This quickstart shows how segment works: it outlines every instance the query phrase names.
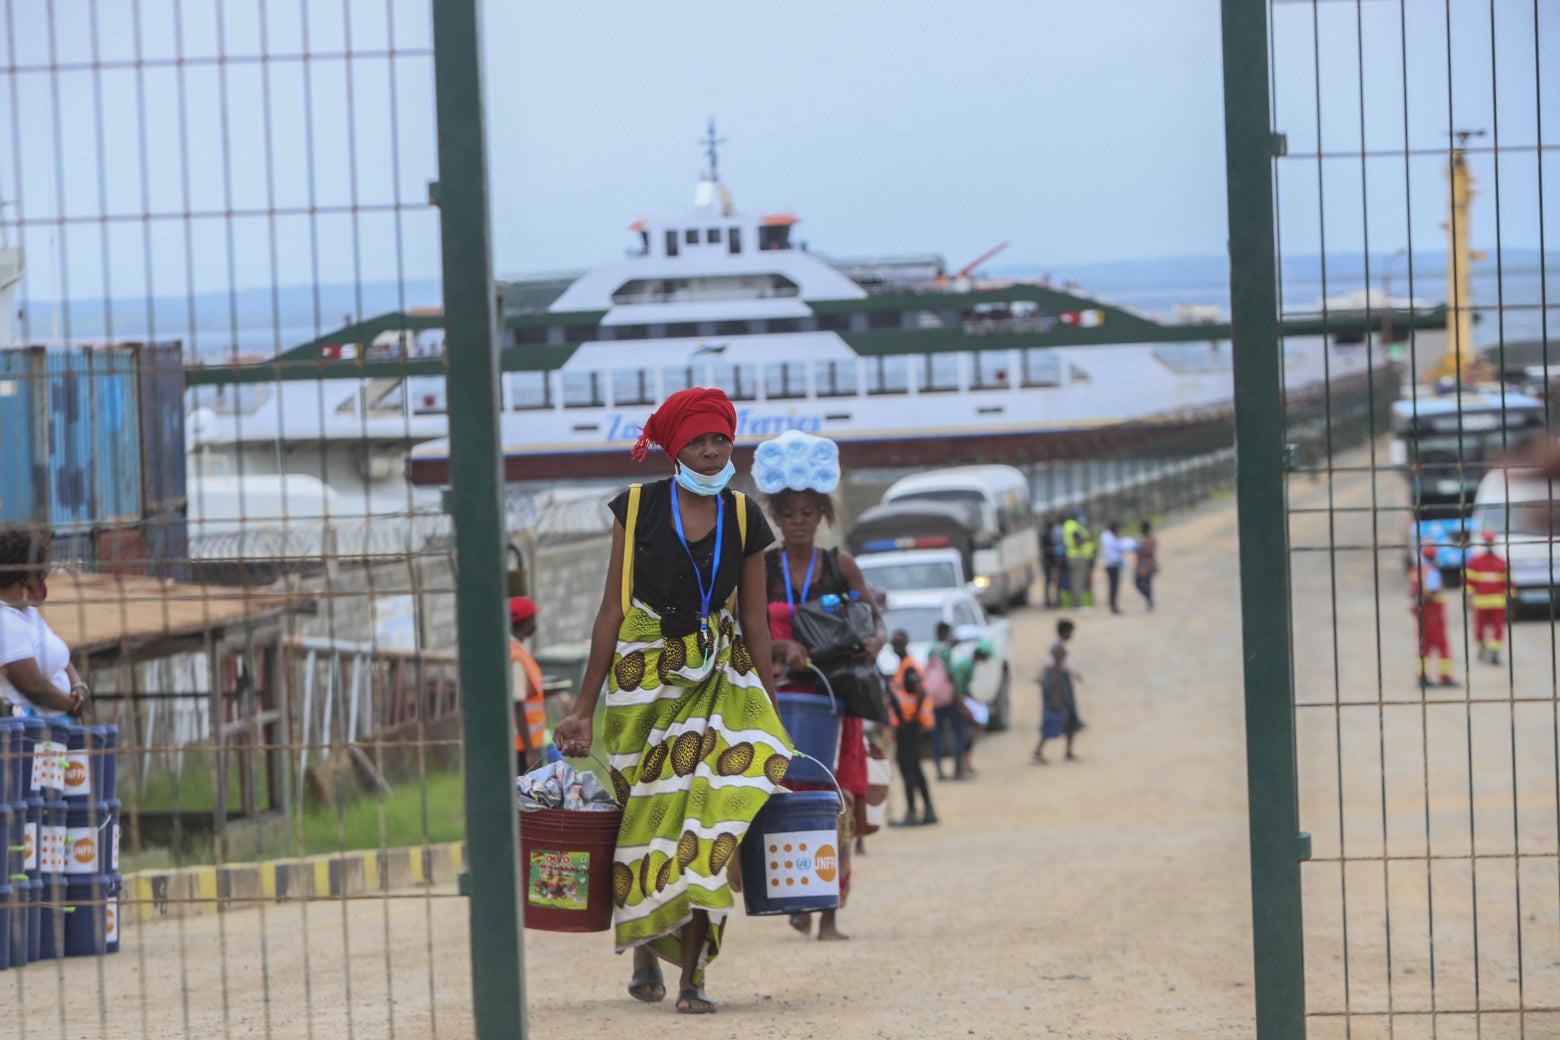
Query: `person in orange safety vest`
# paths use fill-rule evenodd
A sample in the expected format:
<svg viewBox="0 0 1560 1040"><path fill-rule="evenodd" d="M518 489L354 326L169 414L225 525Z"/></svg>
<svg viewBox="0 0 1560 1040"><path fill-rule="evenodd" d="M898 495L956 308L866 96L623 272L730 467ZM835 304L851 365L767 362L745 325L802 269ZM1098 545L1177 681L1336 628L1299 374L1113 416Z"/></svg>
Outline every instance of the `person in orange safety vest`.
<svg viewBox="0 0 1560 1040"><path fill-rule="evenodd" d="M1410 590L1413 601L1411 609L1417 616L1419 649L1418 670L1419 684L1423 686L1430 684L1430 658L1433 653L1439 656L1439 683L1444 686L1454 686L1442 576L1436 561L1437 551L1433 546L1426 546L1422 551L1422 558L1410 576Z"/></svg>
<svg viewBox="0 0 1560 1040"><path fill-rule="evenodd" d="M542 763L541 751L546 741L546 718L542 672L538 663L522 642L535 634L537 607L529 597L516 597L509 600L511 640L510 649L512 695L516 706L516 747L522 773Z"/></svg>
<svg viewBox="0 0 1560 1040"><path fill-rule="evenodd" d="M1500 664L1504 641L1509 591L1509 575L1507 563L1494 550L1495 532L1485 531L1482 536L1484 547L1466 562L1466 583L1475 613L1475 637L1478 641L1480 658L1494 664Z"/></svg>
<svg viewBox="0 0 1560 1040"><path fill-rule="evenodd" d="M908 652L909 636L904 630L896 630L889 641L899 660L898 670L890 682L891 698L889 720L895 730L896 760L906 789L907 812L903 821L891 821L891 826L935 825L939 820L932 805L929 786L921 762L924 740L934 727L933 707L922 686L920 666ZM924 812L917 816L916 805L918 794L924 805Z"/></svg>

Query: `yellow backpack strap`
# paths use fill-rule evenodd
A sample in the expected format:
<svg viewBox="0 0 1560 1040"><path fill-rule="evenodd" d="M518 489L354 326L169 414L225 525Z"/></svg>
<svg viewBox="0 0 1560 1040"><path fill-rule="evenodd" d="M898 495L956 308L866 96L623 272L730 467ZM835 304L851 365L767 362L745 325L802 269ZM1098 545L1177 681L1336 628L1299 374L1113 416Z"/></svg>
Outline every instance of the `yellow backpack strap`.
<svg viewBox="0 0 1560 1040"><path fill-rule="evenodd" d="M733 491L737 507L737 516L739 535L739 544L743 552L743 560L745 564L745 549L748 525L747 498L743 493ZM737 590L734 589L727 603L728 611L735 615L738 610Z"/></svg>
<svg viewBox="0 0 1560 1040"><path fill-rule="evenodd" d="M642 489L642 484L635 483L630 485L625 522L625 532L622 571L621 597L623 614L627 618L632 606L633 576L633 566L635 554L635 536Z"/></svg>

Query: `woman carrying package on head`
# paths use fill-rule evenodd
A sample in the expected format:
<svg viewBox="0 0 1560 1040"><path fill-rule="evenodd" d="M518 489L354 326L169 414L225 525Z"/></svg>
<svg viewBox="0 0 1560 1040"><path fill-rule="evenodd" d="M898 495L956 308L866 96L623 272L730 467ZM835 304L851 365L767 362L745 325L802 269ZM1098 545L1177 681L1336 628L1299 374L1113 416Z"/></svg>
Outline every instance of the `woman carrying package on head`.
<svg viewBox="0 0 1560 1040"><path fill-rule="evenodd" d="M819 524L836 520L831 495L840 480L837 446L824 438L793 431L761 446L755 460L754 480L768 496L768 511L780 533L781 545L765 553L766 591L769 604L769 630L777 662L785 667L779 687L787 692L822 693L807 664L814 649L806 646L793 634L793 618L799 605L832 595L844 600L854 596L872 606L876 633L866 648L867 659L874 662L886 639L876 600L855 560L847 553L815 546ZM840 873L840 907L845 907L850 888L856 800L868 795L868 751L861 718L847 715L843 720L835 777L848 802L839 823ZM822 911L817 938L824 941L849 939L838 930L835 910ZM791 925L804 934L811 934L811 914L792 914Z"/></svg>
<svg viewBox="0 0 1560 1040"><path fill-rule="evenodd" d="M661 446L674 464L674 477L632 487L609 504L616 520L606 583L578 701L553 734L562 753L575 758L589 754L595 701L606 685L603 733L614 786L625 808L613 866L616 948L635 950L630 994L643 1002L660 1001L666 991L657 956L681 967L676 1006L680 1013L712 1013L717 1007L703 992L705 969L721 948L725 919L733 904L739 842L788 768L792 747L774 707L762 553L774 537L757 506L726 488L733 474L734 407L720 390L693 388L671 395L647 421L632 454L642 462L651 446Z"/></svg>

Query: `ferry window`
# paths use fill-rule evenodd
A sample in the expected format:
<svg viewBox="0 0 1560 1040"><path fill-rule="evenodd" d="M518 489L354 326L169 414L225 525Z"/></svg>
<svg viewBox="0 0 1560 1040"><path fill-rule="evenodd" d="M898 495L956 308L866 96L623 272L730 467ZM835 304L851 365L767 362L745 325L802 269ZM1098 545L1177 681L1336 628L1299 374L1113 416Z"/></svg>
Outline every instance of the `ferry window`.
<svg viewBox="0 0 1560 1040"><path fill-rule="evenodd" d="M774 318L767 321L767 330L772 333L789 333L801 331L801 318Z"/></svg>
<svg viewBox="0 0 1560 1040"><path fill-rule="evenodd" d="M639 233L641 247L638 255L643 256L648 256L650 250L649 239L649 232L642 229Z"/></svg>
<svg viewBox="0 0 1560 1040"><path fill-rule="evenodd" d="M741 239L740 228L736 227L729 228L728 243L728 251L732 254L737 254L741 253Z"/></svg>
<svg viewBox="0 0 1560 1040"><path fill-rule="evenodd" d="M944 353L924 355L921 372L920 387L921 392L952 392L958 389L959 381L960 359L966 355Z"/></svg>
<svg viewBox="0 0 1560 1040"><path fill-rule="evenodd" d="M897 329L901 327L901 319L900 312L889 310L887 311L872 311L867 315L867 328L874 330Z"/></svg>
<svg viewBox="0 0 1560 1040"><path fill-rule="evenodd" d="M685 231L685 240L688 245L697 245L699 242L699 234L697 229L690 228Z"/></svg>
<svg viewBox="0 0 1560 1040"><path fill-rule="evenodd" d="M517 345L536 345L545 344L547 340L547 326L524 326L515 330L513 342Z"/></svg>
<svg viewBox="0 0 1560 1040"><path fill-rule="evenodd" d="M565 343L579 343L595 339L597 334L598 326L594 325L566 325L564 329Z"/></svg>
<svg viewBox="0 0 1560 1040"><path fill-rule="evenodd" d="M790 228L787 224L777 226L760 226L759 231L759 251L767 251L784 250L789 248L789 238Z"/></svg>
<svg viewBox="0 0 1560 1040"><path fill-rule="evenodd" d="M1061 385L1061 365L1059 357L1052 350L1041 348L1031 348L1024 351L1022 357L1022 385L1028 387L1056 387Z"/></svg>
<svg viewBox="0 0 1560 1040"><path fill-rule="evenodd" d="M909 358L902 357L879 357L866 359L864 365L865 388L868 394L904 394L908 392L909 372Z"/></svg>
<svg viewBox="0 0 1560 1040"><path fill-rule="evenodd" d="M709 385L724 390L732 400L752 400L756 398L756 370L751 366L737 366L729 364L711 364L709 368Z"/></svg>
<svg viewBox="0 0 1560 1040"><path fill-rule="evenodd" d="M835 314L826 314L818 316L818 328L823 331L849 331L851 323L851 315L837 313Z"/></svg>
<svg viewBox="0 0 1560 1040"><path fill-rule="evenodd" d="M550 408L550 385L547 372L512 372L506 374L507 406L513 410L530 410Z"/></svg>
<svg viewBox="0 0 1560 1040"><path fill-rule="evenodd" d="M806 381L806 364L799 362L782 362L765 364L765 396L770 399L804 398L807 394Z"/></svg>
<svg viewBox="0 0 1560 1040"><path fill-rule="evenodd" d="M672 337L693 337L699 335L697 322L676 322L667 324L667 336Z"/></svg>
<svg viewBox="0 0 1560 1040"><path fill-rule="evenodd" d="M663 397L695 385L693 369L689 367L678 367L674 368L663 368L662 373L662 393Z"/></svg>
<svg viewBox="0 0 1560 1040"><path fill-rule="evenodd" d="M1006 351L987 351L973 354L972 386L977 389L1006 389L1010 384L1011 355Z"/></svg>
<svg viewBox="0 0 1560 1040"><path fill-rule="evenodd" d="M631 340L648 338L648 326L644 324L628 324L613 327L615 340Z"/></svg>
<svg viewBox="0 0 1560 1040"><path fill-rule="evenodd" d="M711 244L719 244L721 240L721 230L718 228L708 228L706 234L706 241Z"/></svg>
<svg viewBox="0 0 1560 1040"><path fill-rule="evenodd" d="M814 367L814 382L817 396L824 397L855 396L858 391L858 380L857 365L855 361L817 362Z"/></svg>
<svg viewBox="0 0 1560 1040"><path fill-rule="evenodd" d="M638 405L655 403L654 381L652 372L647 370L614 370L611 375L612 389L612 398L614 405Z"/></svg>
<svg viewBox="0 0 1560 1040"><path fill-rule="evenodd" d="M585 372L564 370L562 379L563 385L562 394L564 406L569 408L586 407L598 407L604 404L601 388L600 373L593 371Z"/></svg>
<svg viewBox="0 0 1560 1040"><path fill-rule="evenodd" d="M670 257L675 257L679 255L679 244L676 231L672 230L665 231L666 254Z"/></svg>
<svg viewBox="0 0 1560 1040"><path fill-rule="evenodd" d="M723 320L715 323L714 334L718 336L747 335L749 328L748 320Z"/></svg>

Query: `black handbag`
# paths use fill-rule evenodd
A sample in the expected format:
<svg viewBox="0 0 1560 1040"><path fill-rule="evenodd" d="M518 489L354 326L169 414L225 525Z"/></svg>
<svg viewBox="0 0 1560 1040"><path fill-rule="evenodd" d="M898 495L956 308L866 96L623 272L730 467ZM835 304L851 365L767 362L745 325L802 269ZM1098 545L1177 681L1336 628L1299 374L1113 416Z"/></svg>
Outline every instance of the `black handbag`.
<svg viewBox="0 0 1560 1040"><path fill-rule="evenodd" d="M858 600L842 600L830 610L817 600L801 604L795 609L792 620L792 637L806 649L810 659L820 664L865 654L867 641L875 635L875 620L870 606Z"/></svg>
<svg viewBox="0 0 1560 1040"><path fill-rule="evenodd" d="M883 679L874 662L864 657L838 659L827 665L816 666L827 684L827 692L831 694L844 715L859 718L881 724L888 721Z"/></svg>

